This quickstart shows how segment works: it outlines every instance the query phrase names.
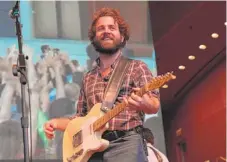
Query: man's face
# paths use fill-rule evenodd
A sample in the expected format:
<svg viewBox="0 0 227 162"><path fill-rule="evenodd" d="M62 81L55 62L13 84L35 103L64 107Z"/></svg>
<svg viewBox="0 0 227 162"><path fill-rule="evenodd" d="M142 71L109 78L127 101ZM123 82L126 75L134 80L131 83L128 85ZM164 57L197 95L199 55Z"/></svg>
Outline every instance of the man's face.
<svg viewBox="0 0 227 162"><path fill-rule="evenodd" d="M119 29L117 22L115 22L113 18L109 16L103 16L105 17L100 17L96 23L96 35L94 39L93 44L96 50L97 51L103 54L108 54L110 55L115 53L122 47L122 43L124 39L121 35Z"/></svg>

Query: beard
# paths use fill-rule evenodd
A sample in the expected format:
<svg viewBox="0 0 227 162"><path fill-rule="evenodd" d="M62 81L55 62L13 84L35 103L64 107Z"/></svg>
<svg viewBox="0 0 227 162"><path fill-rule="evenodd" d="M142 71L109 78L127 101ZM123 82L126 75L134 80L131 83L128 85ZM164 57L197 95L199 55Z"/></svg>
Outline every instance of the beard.
<svg viewBox="0 0 227 162"><path fill-rule="evenodd" d="M104 38L105 40L105 36L100 40L99 40L96 38L95 37L92 43L96 51L102 54L111 55L115 54L117 51L123 47L123 44L120 39L113 39L109 37L112 42L113 43L109 45L105 45Z"/></svg>

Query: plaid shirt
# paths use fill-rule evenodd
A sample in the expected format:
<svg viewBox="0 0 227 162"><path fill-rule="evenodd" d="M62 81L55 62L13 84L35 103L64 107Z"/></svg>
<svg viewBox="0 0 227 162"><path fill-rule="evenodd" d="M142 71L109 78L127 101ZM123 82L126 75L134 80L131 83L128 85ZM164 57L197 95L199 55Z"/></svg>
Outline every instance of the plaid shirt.
<svg viewBox="0 0 227 162"><path fill-rule="evenodd" d="M97 103L102 103L104 95L105 89L107 87L108 81L112 73L115 66L121 57L118 57L115 61L111 66L111 71L104 79L101 75L99 64L99 59L97 59L97 66L86 74L83 79L79 100L77 106L77 114L69 118L72 119L78 116L85 116L93 106ZM128 96L132 92L132 88L141 87L150 81L153 77L151 72L145 63L139 60L132 60L127 71L123 79L123 83L119 92L118 97ZM109 125L109 130L128 130L137 126L143 124L143 117L138 111L126 109L119 114L117 116L110 120ZM118 98L115 102L121 102Z"/></svg>

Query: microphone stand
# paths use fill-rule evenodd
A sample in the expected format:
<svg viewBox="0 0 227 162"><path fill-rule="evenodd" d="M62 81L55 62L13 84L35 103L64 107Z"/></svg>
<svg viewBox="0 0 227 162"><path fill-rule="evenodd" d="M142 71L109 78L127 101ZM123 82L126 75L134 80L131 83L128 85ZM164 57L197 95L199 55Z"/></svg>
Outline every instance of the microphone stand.
<svg viewBox="0 0 227 162"><path fill-rule="evenodd" d="M21 102L22 110L21 125L23 133L23 137L24 153L24 162L29 162L29 139L28 137L29 133L28 129L29 125L28 118L29 120L28 112L29 114L28 108L26 108L25 103L25 87L27 80L26 71L26 67L25 56L23 55L22 46L22 37L21 26L19 19L20 14L19 9L19 1L17 1L13 9L12 10L11 17L14 18L15 18L16 29L16 33L18 40L19 54L17 64L17 73L18 71L21 75L20 74L21 92ZM18 76L18 75L14 70L13 74L14 76Z"/></svg>

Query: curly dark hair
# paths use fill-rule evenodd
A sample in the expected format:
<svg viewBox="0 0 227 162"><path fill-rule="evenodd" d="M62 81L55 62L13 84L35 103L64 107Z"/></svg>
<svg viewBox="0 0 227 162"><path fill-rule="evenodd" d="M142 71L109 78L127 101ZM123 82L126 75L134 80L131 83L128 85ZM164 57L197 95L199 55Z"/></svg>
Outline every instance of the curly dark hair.
<svg viewBox="0 0 227 162"><path fill-rule="evenodd" d="M154 143L154 136L151 130L147 128L143 128L142 133L143 131L143 135L145 140L153 145Z"/></svg>
<svg viewBox="0 0 227 162"><path fill-rule="evenodd" d="M95 27L96 23L100 17L109 16L113 17L113 18L118 24L120 33L124 38L124 42L123 40L122 46L124 47L126 43L126 41L128 41L130 36L129 27L129 26L126 22L121 16L119 11L116 9L104 7L100 9L93 14L93 18L92 23L89 30L88 35L89 38L92 43L96 34L96 30Z"/></svg>

